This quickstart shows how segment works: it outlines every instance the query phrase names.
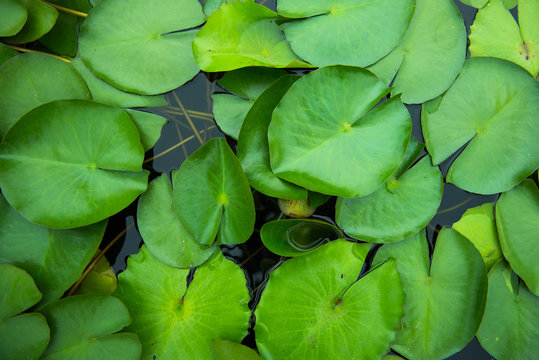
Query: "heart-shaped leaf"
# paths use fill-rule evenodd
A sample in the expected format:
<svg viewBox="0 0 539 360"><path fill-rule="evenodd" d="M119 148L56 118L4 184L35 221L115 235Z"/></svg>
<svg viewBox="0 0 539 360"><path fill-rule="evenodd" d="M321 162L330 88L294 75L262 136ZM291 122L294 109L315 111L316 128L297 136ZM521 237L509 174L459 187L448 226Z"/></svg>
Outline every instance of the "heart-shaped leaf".
<svg viewBox="0 0 539 360"><path fill-rule="evenodd" d="M21 2L21 0L4 0L0 5L0 37L12 36L18 33L22 28L26 22L28 17L27 10Z"/></svg>
<svg viewBox="0 0 539 360"><path fill-rule="evenodd" d="M20 1L27 11L27 18L22 28L14 35L4 39L3 40L9 43L20 44L31 42L38 39L51 30L57 20L58 14L57 10L50 6L39 0L20 0Z"/></svg>

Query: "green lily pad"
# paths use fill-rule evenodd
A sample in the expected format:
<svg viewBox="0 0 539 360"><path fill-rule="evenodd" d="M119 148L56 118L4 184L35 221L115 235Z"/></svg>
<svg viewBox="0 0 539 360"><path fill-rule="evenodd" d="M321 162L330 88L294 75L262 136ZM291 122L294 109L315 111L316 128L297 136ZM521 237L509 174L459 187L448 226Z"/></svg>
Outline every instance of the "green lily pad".
<svg viewBox="0 0 539 360"><path fill-rule="evenodd" d="M238 137L238 148L237 153L246 174L252 187L264 194L273 197L291 200L305 200L307 197L307 190L279 178L273 173L270 163L270 151L268 141L268 129L272 116L273 111L283 96L299 77L292 75L286 75L277 80L262 93L252 106L245 119Z"/></svg>
<svg viewBox="0 0 539 360"><path fill-rule="evenodd" d="M361 68L341 66L331 66L316 70L301 78L293 84L275 109L268 131L268 137L270 152L271 168L278 177L313 191L343 197L357 197L367 195L377 189L398 167L404 156L411 132L411 124L410 115L398 97L394 97L371 110L390 90L369 71Z"/></svg>
<svg viewBox="0 0 539 360"><path fill-rule="evenodd" d="M254 230L255 213L254 202L246 175L243 171L240 163L226 142L225 138L213 138L188 157L179 169L173 173L174 195L174 205L181 223L196 241L206 246L212 245L217 237L217 244L237 244L245 242L250 236Z"/></svg>
<svg viewBox="0 0 539 360"><path fill-rule="evenodd" d="M214 360L228 360L232 359L237 360L261 360L261 357L252 349L244 345L229 341L213 339L211 344Z"/></svg>
<svg viewBox="0 0 539 360"><path fill-rule="evenodd" d="M471 57L494 57L511 61L523 67L535 77L539 74L539 54L535 48L539 48L539 25L537 20L539 16L539 5L536 0L521 0L518 8L521 29L511 14L504 6L501 0L491 0L486 6L478 11L473 24L470 28L470 51ZM534 21L522 21L527 16ZM531 28L526 29L527 25Z"/></svg>
<svg viewBox="0 0 539 360"><path fill-rule="evenodd" d="M204 0L203 10L206 16L210 16L213 12L219 9L221 5L228 2L228 0Z"/></svg>
<svg viewBox="0 0 539 360"><path fill-rule="evenodd" d="M250 66L260 66L282 68L296 68L311 67L295 55L276 21L280 19L279 15L262 5L256 4L254 0L246 0L244 1L232 1L221 6L218 10L214 11L193 41L193 52L196 62L201 69L208 72L227 71Z"/></svg>
<svg viewBox="0 0 539 360"><path fill-rule="evenodd" d="M77 295L64 298L38 309L47 319L50 325L51 333L51 341L42 358L43 360L64 359L112 359L139 360L141 352L141 344L136 334L123 332L117 333L132 322L126 306L117 298L105 295Z"/></svg>
<svg viewBox="0 0 539 360"><path fill-rule="evenodd" d="M235 95L218 93L212 95L214 117L221 130L235 139L237 139L245 117L253 105L256 98L277 79L282 76L287 74L284 70L269 68L245 68L227 72L218 82L218 84Z"/></svg>
<svg viewBox="0 0 539 360"><path fill-rule="evenodd" d="M506 193L502 194L496 205L496 222L502 250L505 257L513 269L525 282L530 291L539 297L539 264L536 262L539 257L539 248L537 245L539 237L539 190L535 184L531 179L527 179L523 183Z"/></svg>
<svg viewBox="0 0 539 360"><path fill-rule="evenodd" d="M102 104L83 100L56 100L37 107L24 115L9 131L0 145L0 186L7 201L28 220L41 225L54 228L74 228L98 222L118 212L127 206L139 195L146 190L149 173L141 168L144 154L137 129L125 111Z"/></svg>
<svg viewBox="0 0 539 360"><path fill-rule="evenodd" d="M116 274L105 256L102 256L92 268L77 288L74 294L76 295L83 294L110 295L117 289L117 281Z"/></svg>
<svg viewBox="0 0 539 360"><path fill-rule="evenodd" d="M0 42L0 66L6 61L11 58L19 54L18 52L6 45Z"/></svg>
<svg viewBox="0 0 539 360"><path fill-rule="evenodd" d="M28 17L27 10L21 2L21 0L3 0L0 6L0 37L12 36L18 33L22 28L26 22Z"/></svg>
<svg viewBox="0 0 539 360"><path fill-rule="evenodd" d="M162 129L164 125L167 121L167 119L159 115L143 111L139 111L130 109L126 109L127 113L130 115L131 119L137 128L139 132L140 138L141 143L145 152L152 148L160 137Z"/></svg>
<svg viewBox="0 0 539 360"><path fill-rule="evenodd" d="M285 219L268 222L264 224L260 232L261 240L267 248L274 253L281 256L289 257L305 255L324 243L333 240L344 237L339 229L331 224L319 220L301 219Z"/></svg>
<svg viewBox="0 0 539 360"><path fill-rule="evenodd" d="M0 320L2 320L18 314L23 311L36 304L42 297L42 295L31 276L23 270L15 266L8 264L0 264Z"/></svg>
<svg viewBox="0 0 539 360"><path fill-rule="evenodd" d="M58 99L90 99L90 95L84 81L71 66L63 61L44 54L21 54L5 62L0 68L0 109L0 140L8 130L23 114L40 105Z"/></svg>
<svg viewBox="0 0 539 360"><path fill-rule="evenodd" d="M159 260L169 265L182 268L187 268L197 266L205 262L216 250L216 246L208 247L201 245L186 231L180 222L173 203L173 191L170 183L165 174L149 183L148 190L139 198L137 213L137 222L139 231L149 251Z"/></svg>
<svg viewBox="0 0 539 360"><path fill-rule="evenodd" d="M128 2L122 1L104 1L90 11L81 29L79 44L80 56L88 67L100 78L123 90L148 95L163 93L174 89L192 79L199 71L192 54L191 43L198 30L187 30L203 23L205 18L198 0L180 0L172 2L168 0L133 0Z"/></svg>
<svg viewBox="0 0 539 360"><path fill-rule="evenodd" d="M404 296L394 260L390 260L357 280L370 244L359 244L345 241L341 239L324 245L307 255L288 260L272 272L255 311L256 321L255 330L257 347L264 358L271 359L332 359L336 357L344 359L377 359L389 351L389 346L395 337L395 333L400 327L400 320L403 314Z"/></svg>
<svg viewBox="0 0 539 360"><path fill-rule="evenodd" d="M452 228L471 241L481 254L488 272L491 268L502 256L502 252L498 238L494 216L494 203L487 203L480 206L468 209L457 222L452 225Z"/></svg>
<svg viewBox="0 0 539 360"><path fill-rule="evenodd" d="M402 101L406 103L422 103L441 94L449 88L462 68L466 53L467 34L463 20L453 0L417 0L414 16L406 35L397 47L389 54L371 67L369 69L388 84L394 79L393 85L395 94L402 93Z"/></svg>
<svg viewBox="0 0 539 360"><path fill-rule="evenodd" d="M460 0L463 4L480 9L484 7L489 1L490 0ZM504 5L506 9L511 9L517 6L517 0L501 0Z"/></svg>
<svg viewBox="0 0 539 360"><path fill-rule="evenodd" d="M38 39L51 30L57 20L58 14L57 10L50 6L39 0L20 0L21 4L27 9L27 18L22 28L14 35L3 39L6 42L16 44L24 44Z"/></svg>
<svg viewBox="0 0 539 360"><path fill-rule="evenodd" d="M356 198L338 198L336 206L336 220L340 227L351 237L368 242L383 243L399 241L417 233L429 223L436 213L442 200L443 188L443 178L437 166L432 166L430 156L426 155L407 171L397 172L388 179L379 189L367 196Z"/></svg>
<svg viewBox="0 0 539 360"><path fill-rule="evenodd" d="M398 243L384 245L375 256L374 264L394 256L397 262L397 268L403 283L403 289L406 295L406 302L404 309L403 328L398 333L392 349L409 359L427 359L431 360L444 359L464 348L472 339L480 324L485 305L487 286L486 270L480 254L468 240L453 230L444 228L439 233L432 258L432 264L429 260L429 248L424 231Z"/></svg>
<svg viewBox="0 0 539 360"><path fill-rule="evenodd" d="M106 226L106 221L86 227L67 230L60 230L47 228L31 223L10 207L1 194L0 197L0 257L0 263L9 263L17 266L28 272L33 278L43 295L41 304L48 303L61 297L66 290L79 279L84 269L97 249L102 239Z"/></svg>
<svg viewBox="0 0 539 360"><path fill-rule="evenodd" d="M211 345L212 338L240 342L247 333L251 313L248 307L249 298L244 272L231 261L225 259L219 250L210 261L197 268L192 281L187 285L188 269L178 269L160 262L143 246L138 254L130 257L128 261L127 270L119 275L119 286L115 295L124 301L130 310L134 323L128 328L139 335L143 345L142 360L161 359L190 359L213 360Z"/></svg>
<svg viewBox="0 0 539 360"><path fill-rule="evenodd" d="M404 35L411 21L415 8L415 0L396 1L392 0L377 0L371 1L351 0L338 2L331 0L280 0L277 7L278 13L282 16L299 20L287 22L282 25L283 30L292 48L300 57L317 66L323 66L341 64L345 65L364 66L370 65L389 53L399 42Z"/></svg>
<svg viewBox="0 0 539 360"><path fill-rule="evenodd" d="M477 338L483 347L494 357L499 360L514 359L532 359L536 357L539 344L539 329L537 325L539 321L539 298L529 291L525 284L519 281L506 262L502 260L495 264L489 274L489 279L487 303L481 326L477 334Z"/></svg>
<svg viewBox="0 0 539 360"><path fill-rule="evenodd" d="M539 126L537 126L537 114L539 110L539 83L520 67L510 62L493 58L473 58L466 62L460 75L450 89L442 97L424 105L421 120L426 146L433 159L433 164L439 164L464 145L466 146L449 169L446 180L467 191L482 194L492 194L509 190L535 171L539 162Z"/></svg>

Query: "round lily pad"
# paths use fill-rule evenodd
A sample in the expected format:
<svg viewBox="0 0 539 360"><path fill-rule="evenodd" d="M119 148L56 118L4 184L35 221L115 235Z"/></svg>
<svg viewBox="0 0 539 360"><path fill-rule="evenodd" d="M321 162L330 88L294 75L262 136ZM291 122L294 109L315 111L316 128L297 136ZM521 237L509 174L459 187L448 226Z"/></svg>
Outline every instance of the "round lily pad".
<svg viewBox="0 0 539 360"><path fill-rule="evenodd" d="M198 30L187 30L201 24L206 20L198 0L154 0L150 2L146 0L131 0L129 1L103 1L91 10L81 29L79 41L79 53L84 62L97 76L123 90L148 95L163 93L174 89L192 79L199 71L191 51L192 41Z"/></svg>
<svg viewBox="0 0 539 360"><path fill-rule="evenodd" d="M137 129L125 111L102 104L83 100L56 100L37 107L24 115L9 131L0 145L0 186L7 201L28 220L41 225L54 228L74 228L98 222L116 213L127 206L139 195L146 190L148 172L141 169L144 154Z"/></svg>
<svg viewBox="0 0 539 360"><path fill-rule="evenodd" d="M460 75L450 89L440 98L423 105L421 120L426 146L433 159L433 164L439 164L463 146L467 145L450 167L446 180L467 191L482 194L492 194L509 190L535 171L539 162L539 126L537 126L537 115L539 111L539 82L534 79L522 68L510 62L493 58L473 58L466 62Z"/></svg>
<svg viewBox="0 0 539 360"><path fill-rule="evenodd" d="M536 259L539 259L539 248L538 244L539 234L539 190L535 184L531 179L527 179L523 183L506 193L502 194L496 205L496 222L502 250L505 257L513 269L525 282L530 291L539 297L539 264Z"/></svg>
<svg viewBox="0 0 539 360"><path fill-rule="evenodd" d="M243 271L231 261L225 259L219 250L210 261L197 268L189 285L186 280L190 270L175 268L160 262L143 246L138 254L130 257L125 271L119 275L119 285L115 295L124 301L130 311L133 321L128 330L138 333L143 346L141 360L162 359L190 359L213 360L211 345L212 338L240 342L247 333L251 313L247 305L250 300Z"/></svg>
<svg viewBox="0 0 539 360"><path fill-rule="evenodd" d="M439 232L431 263L429 259L429 248L424 231L398 243L385 245L377 252L373 264L394 257L397 262L397 269L400 275L406 297L404 308L403 328L398 333L392 348L408 359L445 359L465 347L472 339L480 325L485 305L487 286L486 270L480 254L468 240L453 230L444 228Z"/></svg>
<svg viewBox="0 0 539 360"><path fill-rule="evenodd" d="M77 295L64 298L40 308L39 312L45 315L50 325L51 333L51 341L42 358L46 360L91 359L112 359L139 360L141 353L141 344L136 334L123 332L117 333L130 323L131 319L127 309L123 303L115 297L104 295Z"/></svg>
<svg viewBox="0 0 539 360"><path fill-rule="evenodd" d="M375 62L390 52L398 43L406 32L411 21L415 8L415 0L378 0L370 1L352 0L344 1L322 0L279 0L277 4L278 13L282 16L298 20L285 22L282 27L286 37L290 42L292 48L300 57L317 66L322 66L338 64L360 66L366 66Z"/></svg>
<svg viewBox="0 0 539 360"><path fill-rule="evenodd" d="M532 359L536 357L539 344L539 329L537 325L539 321L539 298L529 291L523 282L519 282L516 276L506 262L502 260L495 264L489 274L488 294L485 312L481 326L477 334L477 338L483 347L494 357L499 360L518 359Z"/></svg>
<svg viewBox="0 0 539 360"><path fill-rule="evenodd" d="M147 191L139 198L137 213L137 222L139 231L149 251L159 260L169 265L182 268L196 267L206 261L216 250L216 246L207 247L200 244L186 231L180 222L173 203L173 190L166 175L162 175L150 183Z"/></svg>
<svg viewBox="0 0 539 360"><path fill-rule="evenodd" d="M40 105L58 99L90 99L89 91L84 81L70 65L63 61L44 54L22 54L12 58L4 63L0 68L0 109L0 138L2 138L8 130L23 114Z"/></svg>
<svg viewBox="0 0 539 360"><path fill-rule="evenodd" d="M27 9L27 18L22 28L14 35L4 39L5 42L16 44L24 44L38 39L52 29L58 17L58 13L56 9L49 5L39 0L20 0L20 3Z"/></svg>
<svg viewBox="0 0 539 360"><path fill-rule="evenodd" d="M398 167L404 156L411 132L411 124L410 115L398 97L394 97L375 107L378 102L390 91L374 74L362 68L343 66L331 66L318 69L301 78L293 84L275 109L268 131L268 137L270 152L271 168L278 177L313 191L344 197L354 197L365 196L377 189Z"/></svg>
<svg viewBox="0 0 539 360"><path fill-rule="evenodd" d="M10 36L14 35L21 30L27 20L28 15L26 9L20 0L3 0L0 6L0 37Z"/></svg>
<svg viewBox="0 0 539 360"><path fill-rule="evenodd" d="M255 311L256 320L255 331L257 346L262 357L269 359L333 359L337 353L341 359L377 359L389 351L389 346L395 337L395 333L400 327L400 320L403 314L404 295L394 260L390 260L357 280L370 244L359 244L345 241L341 239L324 245L309 254L288 260L272 272Z"/></svg>
<svg viewBox="0 0 539 360"><path fill-rule="evenodd" d="M254 202L247 178L242 169L241 165L224 138L214 138L207 142L182 163L181 168L173 173L174 195L174 205L181 223L196 241L206 246L212 245L217 238L217 244L237 244L245 242L250 236L254 230L255 213Z"/></svg>

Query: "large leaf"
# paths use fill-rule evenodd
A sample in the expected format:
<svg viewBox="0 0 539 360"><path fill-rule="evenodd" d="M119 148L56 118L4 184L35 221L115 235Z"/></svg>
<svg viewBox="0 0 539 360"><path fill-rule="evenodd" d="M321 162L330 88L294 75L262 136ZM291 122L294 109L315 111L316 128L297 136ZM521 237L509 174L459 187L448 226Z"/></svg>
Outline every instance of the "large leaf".
<svg viewBox="0 0 539 360"><path fill-rule="evenodd" d="M2 195L0 195L0 255L0 263L11 263L23 269L32 275L38 287L43 294L41 304L50 302L59 298L80 276L101 242L107 222L105 221L87 227L68 230L59 230L47 228L31 223L9 206Z"/></svg>
<svg viewBox="0 0 539 360"><path fill-rule="evenodd" d="M182 268L196 267L206 261L216 250L217 246L207 247L197 242L184 228L180 222L173 203L173 191L170 183L166 175L162 175L150 183L147 191L139 198L137 213L137 222L140 233L149 251L159 260L169 265Z"/></svg>
<svg viewBox="0 0 539 360"><path fill-rule="evenodd" d="M394 174L379 189L367 196L356 198L339 198L336 205L336 220L339 225L348 235L360 240L371 242L382 243L399 241L416 233L427 225L434 216L442 200L443 186L443 179L439 169L431 164L430 156L426 155L415 165L403 174Z"/></svg>
<svg viewBox="0 0 539 360"><path fill-rule="evenodd" d="M484 56L501 58L511 61L523 67L535 77L538 75L539 67L539 34L539 3L535 0L520 0L518 8L519 19L521 23L521 29L511 14L504 6L501 0L491 0L486 6L478 11L473 24L470 28L470 53L472 57L480 57ZM526 22L526 17L531 20Z"/></svg>
<svg viewBox="0 0 539 360"><path fill-rule="evenodd" d="M361 68L341 66L331 66L316 70L298 80L293 84L275 109L268 131L271 165L274 173L281 178L313 191L345 197L357 197L366 195L377 189L397 168L404 156L411 132L411 119L399 97L392 98L371 110L390 90L370 72Z"/></svg>
<svg viewBox="0 0 539 360"><path fill-rule="evenodd" d="M339 64L361 66L370 65L389 53L398 43L405 33L411 21L415 8L415 0L376 0L372 1L356 0L337 1L329 0L279 0L277 9L280 15L298 20L284 23L282 27L286 37L290 42L292 49L301 57L314 65L321 66Z"/></svg>
<svg viewBox="0 0 539 360"><path fill-rule="evenodd" d="M56 359L62 360L77 359L100 359L113 360L117 359L134 360L140 358L141 350L141 345L137 336L132 333L116 333L132 322L128 312L124 304L117 298L105 295L78 295L64 298L39 309L49 322L51 330L51 342L41 359L51 360Z"/></svg>
<svg viewBox="0 0 539 360"><path fill-rule="evenodd" d="M74 228L98 222L116 213L127 206L139 195L146 190L148 172L141 169L144 154L137 129L126 112L120 109L84 100L57 100L40 106L25 114L9 131L0 147L0 186L7 201L28 220L41 225L56 228Z"/></svg>
<svg viewBox="0 0 539 360"><path fill-rule="evenodd" d="M0 6L0 37L10 36L14 35L21 30L28 18L27 10L21 2L21 0L3 0Z"/></svg>
<svg viewBox="0 0 539 360"><path fill-rule="evenodd" d="M238 148L237 153L247 176L252 187L266 195L279 198L293 200L301 200L307 198L307 191L304 189L279 178L273 173L270 163L270 153L268 141L268 129L271 119L273 111L283 96L297 79L297 76L291 75L287 75L277 80L263 92L255 102L245 118L238 139Z"/></svg>
<svg viewBox="0 0 539 360"><path fill-rule="evenodd" d="M23 114L40 105L58 99L89 99L90 95L84 81L70 65L58 59L42 54L21 54L7 61L0 67L0 109L0 140L8 130Z"/></svg>
<svg viewBox="0 0 539 360"><path fill-rule="evenodd" d="M246 175L243 171L240 163L226 142L225 138L215 138L210 140L185 160L180 169L173 173L174 195L174 205L182 224L195 240L206 246L212 245L217 237L217 244L237 244L245 242L250 236L254 230L255 213L254 202Z"/></svg>
<svg viewBox="0 0 539 360"><path fill-rule="evenodd" d="M519 281L506 262L502 260L495 265L489 273L489 279L487 303L481 326L477 334L478 339L483 347L494 357L499 360L518 359L534 359L537 355L539 344L539 298L529 291L525 284Z"/></svg>
<svg viewBox="0 0 539 360"><path fill-rule="evenodd" d="M452 0L417 0L415 13L409 28L404 38L393 51L370 68L373 72L388 84L395 78L393 84L395 94L402 93L403 103L421 103L437 96L446 91L458 74L462 66L466 53L466 30L460 13Z"/></svg>
<svg viewBox="0 0 539 360"><path fill-rule="evenodd" d="M539 125L537 115L539 111L539 82L535 81L524 69L510 62L493 58L475 58L466 61L461 73L451 88L441 97L423 106L421 123L427 148L433 159L433 164L439 164L464 145L467 145L449 169L446 180L467 191L482 194L491 194L509 190L533 172L539 164Z"/></svg>
<svg viewBox="0 0 539 360"><path fill-rule="evenodd" d="M27 18L22 28L14 35L4 39L7 43L21 44L31 42L38 39L52 29L57 19L58 15L57 10L50 6L39 0L20 0L20 1L27 11Z"/></svg>
<svg viewBox="0 0 539 360"><path fill-rule="evenodd" d="M128 328L138 334L143 345L142 360L159 359L205 359L212 360L211 339L219 339L240 342L246 334L251 313L248 307L249 298L244 272L231 261L225 259L219 251L209 262L197 268L192 281L187 285L188 270L175 268L160 262L149 253L144 245L138 254L129 258L127 270L119 275L119 286L115 295L122 299L130 310L134 323Z"/></svg>
<svg viewBox="0 0 539 360"><path fill-rule="evenodd" d="M232 1L223 5L217 10L212 13L207 22L197 35L193 42L193 51L195 60L202 70L209 72L226 71L251 66L261 66L282 68L291 67L311 67L295 55L276 22L280 17L265 6L257 4L252 0Z"/></svg>
<svg viewBox="0 0 539 360"><path fill-rule="evenodd" d="M394 260L389 261L357 280L370 245L353 243L341 239L320 247L308 255L290 259L272 272L255 312L256 320L255 330L257 346L262 356L268 359L332 359L336 357L344 359L376 359L387 353L398 329L403 312L404 296Z"/></svg>
<svg viewBox="0 0 539 360"><path fill-rule="evenodd" d="M202 24L205 18L199 2L195 0L154 0L150 2L146 0L127 0L123 1L103 1L90 11L81 30L79 45L81 58L97 76L123 90L149 95L167 92L185 83L195 76L199 70L193 59L191 44L197 30L182 31Z"/></svg>
<svg viewBox="0 0 539 360"><path fill-rule="evenodd" d="M515 272L526 282L527 286L535 295L539 296L539 264L537 260L539 256L539 190L535 184L531 179L527 179L523 183L506 193L502 194L496 205L496 222L503 254Z"/></svg>
<svg viewBox="0 0 539 360"><path fill-rule="evenodd" d="M404 307L403 329L398 333L392 348L409 359L426 359L431 360L444 359L459 351L472 340L480 324L485 305L487 286L486 270L480 254L468 240L452 229L442 229L438 236L431 263L429 259L429 248L423 231L403 241L393 244L384 245L377 253L374 262L383 261L393 256L397 261L397 268L403 283L403 289L406 295L406 303Z"/></svg>

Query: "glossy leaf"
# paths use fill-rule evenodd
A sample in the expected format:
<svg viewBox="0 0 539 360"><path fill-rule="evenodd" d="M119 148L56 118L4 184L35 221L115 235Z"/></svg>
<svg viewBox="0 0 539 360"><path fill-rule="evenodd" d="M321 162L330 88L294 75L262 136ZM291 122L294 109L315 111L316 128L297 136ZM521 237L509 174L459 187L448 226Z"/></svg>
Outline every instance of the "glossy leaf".
<svg viewBox="0 0 539 360"><path fill-rule="evenodd" d="M444 359L464 348L472 339L479 327L485 306L487 283L485 267L479 253L469 241L452 229L442 229L438 236L431 263L429 263L429 250L424 231L398 243L385 245L377 252L374 264L392 257L397 260L397 269L403 283L403 289L406 295L406 302L404 309L403 327L391 347L408 359Z"/></svg>
<svg viewBox="0 0 539 360"><path fill-rule="evenodd" d="M197 0L156 0L149 2L145 0L130 0L128 1L104 1L90 11L82 27L79 42L79 52L86 65L100 78L123 90L148 95L163 93L174 89L188 81L199 72L191 51L191 43L198 30L186 30L203 24L205 17Z"/></svg>
<svg viewBox="0 0 539 360"><path fill-rule="evenodd" d="M308 255L288 260L272 272L255 312L256 320L255 330L257 346L262 356L268 359L333 359L337 353L339 358L348 359L377 359L389 351L389 344L394 340L396 330L400 327L404 297L394 260L390 260L357 280L370 245L353 243L341 239L320 247Z"/></svg>
<svg viewBox="0 0 539 360"><path fill-rule="evenodd" d="M0 264L0 321L15 315L16 315L34 305L41 299L42 295L36 286L35 282L29 274L23 270L15 266L8 264Z"/></svg>
<svg viewBox="0 0 539 360"><path fill-rule="evenodd" d="M237 360L261 360L261 357L252 349L244 345L224 340L219 340L213 339L211 343L214 360L228 360L232 359Z"/></svg>
<svg viewBox="0 0 539 360"><path fill-rule="evenodd" d="M193 53L198 66L204 71L210 72L225 71L251 66L259 66L283 68L311 67L295 55L276 22L280 16L264 6L257 4L252 0L244 1L232 1L223 5L209 17L207 22L202 28L193 41Z"/></svg>
<svg viewBox="0 0 539 360"><path fill-rule="evenodd" d="M301 219L285 219L268 222L264 224L260 232L260 237L266 248L278 255L288 257L305 255L322 244L343 237L343 235L338 228L328 223L319 220Z"/></svg>
<svg viewBox="0 0 539 360"><path fill-rule="evenodd" d="M494 220L494 203L487 203L480 206L468 209L457 222L453 224L452 228L471 241L481 254L488 272L491 268L502 256L502 252L500 245L496 228L496 224Z"/></svg>
<svg viewBox="0 0 539 360"><path fill-rule="evenodd" d="M539 264L537 260L539 257L539 248L537 245L539 237L539 190L535 184L531 179L527 179L523 183L506 193L502 194L496 205L496 222L502 250L505 257L513 269L525 282L530 291L539 297Z"/></svg>
<svg viewBox="0 0 539 360"><path fill-rule="evenodd" d="M201 244L207 246L212 245L217 237L217 244L237 244L245 242L253 232L255 216L254 202L247 178L242 169L241 164L223 138L214 138L206 143L183 162L179 170L173 173L174 195L174 205L181 223L187 231Z"/></svg>
<svg viewBox="0 0 539 360"><path fill-rule="evenodd" d="M0 37L12 36L18 33L22 28L26 22L28 17L27 10L21 2L21 0L3 0L0 6Z"/></svg>
<svg viewBox="0 0 539 360"><path fill-rule="evenodd" d="M491 58L475 58L467 61L461 73L453 85L442 97L423 106L421 123L427 148L433 159L433 164L439 164L464 145L466 146L449 169L446 180L467 191L482 194L492 194L509 190L536 170L539 160L539 126L537 126L537 114L539 110L539 83L520 67L507 61Z"/></svg>
<svg viewBox="0 0 539 360"><path fill-rule="evenodd" d="M16 44L24 44L38 39L52 29L57 19L58 15L57 10L50 6L39 0L20 0L20 1L27 11L27 18L22 28L14 35L4 39L5 42Z"/></svg>
<svg viewBox="0 0 539 360"><path fill-rule="evenodd" d="M0 109L0 138L2 138L8 130L23 114L40 105L58 99L89 99L90 95L84 81L70 65L60 60L44 54L23 54L14 57L3 64L0 68Z"/></svg>
<svg viewBox="0 0 539 360"><path fill-rule="evenodd" d="M81 294L110 295L117 289L117 281L116 274L105 256L102 256L92 268L77 288L74 294L78 295Z"/></svg>
<svg viewBox="0 0 539 360"><path fill-rule="evenodd" d="M51 330L51 343L43 355L42 360L62 359L122 359L129 360L140 359L141 345L136 334L126 332L118 333L121 329L130 324L131 320L127 309L123 303L115 297L104 295L77 295L64 298L39 309L49 322Z"/></svg>
<svg viewBox="0 0 539 360"><path fill-rule="evenodd" d="M280 15L297 20L283 23L282 27L286 37L290 42L292 48L300 57L317 66L323 66L341 64L345 65L364 66L370 65L389 53L399 42L404 35L412 19L415 7L415 0L378 0L372 1L350 0L337 2L330 0L279 0L277 9Z"/></svg>
<svg viewBox="0 0 539 360"><path fill-rule="evenodd" d="M138 254L130 257L128 261L127 270L119 275L119 286L116 295L124 301L130 310L134 323L128 328L139 335L143 345L142 360L159 359L213 359L211 347L211 339L219 339L240 342L246 334L251 313L248 307L249 298L244 272L231 261L225 259L219 251L211 260L195 270L193 279L188 286L186 280L190 270L171 267L160 262L149 253L144 245Z"/></svg>
<svg viewBox="0 0 539 360"><path fill-rule="evenodd" d="M268 141L268 129L272 116L273 111L283 96L297 79L297 76L287 75L277 80L263 92L255 102L245 118L238 139L238 155L247 176L252 187L264 194L273 197L291 200L303 200L307 198L307 190L281 179L274 174L271 168L270 161L270 151Z"/></svg>
<svg viewBox="0 0 539 360"><path fill-rule="evenodd" d="M367 195L377 189L396 169L403 159L411 131L411 119L399 97L395 97L372 109L390 90L370 72L361 68L338 66L332 66L319 69L303 77L294 83L275 109L268 131L271 166L274 173L281 178L313 191L345 197L355 197Z"/></svg>
<svg viewBox="0 0 539 360"><path fill-rule="evenodd" d="M60 230L47 228L31 223L10 207L1 194L0 197L0 257L0 263L8 263L13 264L28 272L33 278L43 295L42 304L51 302L61 297L66 290L79 279L84 269L97 249L102 239L106 226L106 221L86 227L67 230Z"/></svg>
<svg viewBox="0 0 539 360"><path fill-rule="evenodd" d="M206 261L216 250L217 246L207 247L203 246L194 239L184 228L180 222L173 203L173 191L170 183L165 174L149 183L148 190L139 198L137 213L137 222L139 231L149 251L159 260L169 265L182 268L196 267Z"/></svg>
<svg viewBox="0 0 539 360"><path fill-rule="evenodd" d="M40 106L25 114L9 131L0 147L0 186L7 201L26 218L35 223L54 228L74 228L98 222L116 213L127 206L147 188L148 171L142 171L143 151L138 132L127 113L120 109L84 100L57 100Z"/></svg>
<svg viewBox="0 0 539 360"><path fill-rule="evenodd" d="M167 119L161 116L149 112L126 109L127 113L129 114L139 133L141 143L145 152L152 148L160 137L162 129L164 125L167 121Z"/></svg>
<svg viewBox="0 0 539 360"><path fill-rule="evenodd" d="M516 276L506 262L502 260L495 264L489 274L489 278L487 303L482 323L477 335L478 339L483 347L494 357L499 360L514 359L532 359L536 356L539 343L539 329L537 325L539 321L539 298L529 291L523 282L519 282Z"/></svg>
<svg viewBox="0 0 539 360"><path fill-rule="evenodd" d="M414 16L405 37L393 51L370 68L375 74L388 84L393 80L394 94L402 93L402 101L406 103L422 103L443 93L453 82L460 71L466 54L466 30L461 16L456 6L452 0L417 0Z"/></svg>

